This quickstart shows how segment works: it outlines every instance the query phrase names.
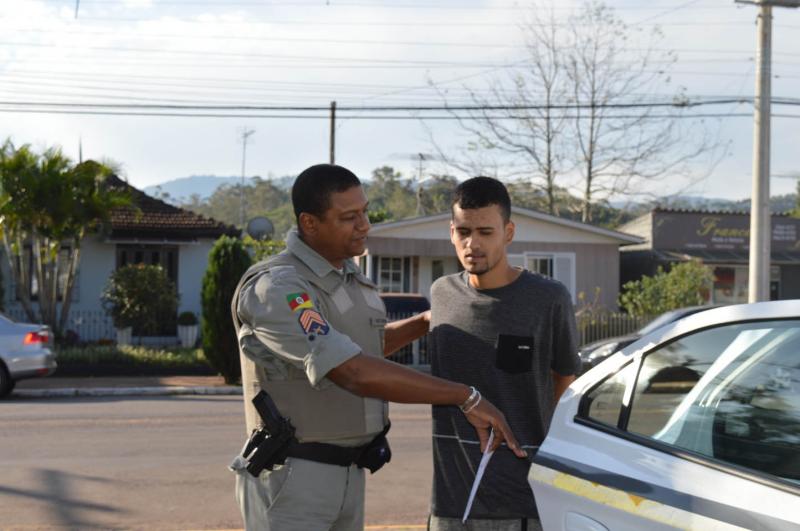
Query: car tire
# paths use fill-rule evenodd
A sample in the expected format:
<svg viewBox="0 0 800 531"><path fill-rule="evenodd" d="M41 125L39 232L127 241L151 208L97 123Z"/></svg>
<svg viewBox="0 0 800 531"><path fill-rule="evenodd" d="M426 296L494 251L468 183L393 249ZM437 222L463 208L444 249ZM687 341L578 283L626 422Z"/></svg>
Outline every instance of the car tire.
<svg viewBox="0 0 800 531"><path fill-rule="evenodd" d="M10 376L7 370L4 365L0 362L0 398L6 397L11 393L14 388L16 383Z"/></svg>

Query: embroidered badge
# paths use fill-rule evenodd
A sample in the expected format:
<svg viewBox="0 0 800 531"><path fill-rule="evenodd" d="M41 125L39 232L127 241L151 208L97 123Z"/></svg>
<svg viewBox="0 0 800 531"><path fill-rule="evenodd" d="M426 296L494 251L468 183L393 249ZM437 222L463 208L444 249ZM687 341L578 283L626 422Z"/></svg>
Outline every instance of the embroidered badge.
<svg viewBox="0 0 800 531"><path fill-rule="evenodd" d="M289 294L286 298L289 305L293 313L301 309L312 308L314 307L313 302L307 293L295 293Z"/></svg>
<svg viewBox="0 0 800 531"><path fill-rule="evenodd" d="M330 328L326 320L314 309L304 309L300 315L298 321L304 333L309 336L320 335L326 335L329 331Z"/></svg>

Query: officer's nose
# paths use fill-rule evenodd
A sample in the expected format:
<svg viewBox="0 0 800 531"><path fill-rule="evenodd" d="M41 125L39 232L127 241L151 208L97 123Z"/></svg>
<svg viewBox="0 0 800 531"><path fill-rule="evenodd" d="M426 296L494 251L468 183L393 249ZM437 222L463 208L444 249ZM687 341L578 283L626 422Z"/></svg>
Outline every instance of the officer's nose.
<svg viewBox="0 0 800 531"><path fill-rule="evenodd" d="M367 213L362 213L358 218L358 222L356 228L361 231L368 231L371 226Z"/></svg>

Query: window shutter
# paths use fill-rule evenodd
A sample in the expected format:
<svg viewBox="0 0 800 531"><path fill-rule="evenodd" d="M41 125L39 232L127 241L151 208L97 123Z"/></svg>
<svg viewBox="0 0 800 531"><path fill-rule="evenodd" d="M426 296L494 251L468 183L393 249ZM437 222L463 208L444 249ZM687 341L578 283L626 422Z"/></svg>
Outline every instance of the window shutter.
<svg viewBox="0 0 800 531"><path fill-rule="evenodd" d="M525 256L522 254L508 254L507 256L509 265L516 267L525 268Z"/></svg>
<svg viewBox="0 0 800 531"><path fill-rule="evenodd" d="M553 266L554 279L564 284L572 296L573 304L576 300L575 287L575 256L571 253L560 253L555 255L553 259L554 267Z"/></svg>

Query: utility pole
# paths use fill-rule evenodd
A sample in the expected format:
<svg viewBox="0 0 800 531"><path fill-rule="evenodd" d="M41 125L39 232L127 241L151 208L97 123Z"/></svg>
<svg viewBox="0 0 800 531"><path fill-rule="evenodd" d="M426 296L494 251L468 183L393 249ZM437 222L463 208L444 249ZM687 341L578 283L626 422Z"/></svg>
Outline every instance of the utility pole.
<svg viewBox="0 0 800 531"><path fill-rule="evenodd" d="M418 180L416 194L416 216L418 217L422 215L422 192L423 170L423 162L425 159L424 153L418 153L419 162L418 175Z"/></svg>
<svg viewBox="0 0 800 531"><path fill-rule="evenodd" d="M771 76L772 6L800 7L800 0L736 0L737 2L757 5L759 9L757 29L757 70L754 107L754 131L752 192L751 197L748 299L750 303L769 300L770 292L771 246L770 183Z"/></svg>
<svg viewBox="0 0 800 531"><path fill-rule="evenodd" d="M336 123L335 125L336 117L335 119L336 111L336 101L332 101L330 108L330 137L329 154L329 158L330 164L335 164L335 131Z"/></svg>
<svg viewBox="0 0 800 531"><path fill-rule="evenodd" d="M244 127L241 132L243 147L242 157L241 178L241 184L239 193L240 205L240 225L243 229L245 225L244 195L245 177L246 151L247 144L250 136L254 134L256 130L251 130Z"/></svg>

